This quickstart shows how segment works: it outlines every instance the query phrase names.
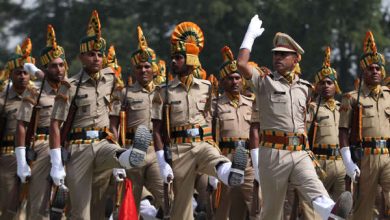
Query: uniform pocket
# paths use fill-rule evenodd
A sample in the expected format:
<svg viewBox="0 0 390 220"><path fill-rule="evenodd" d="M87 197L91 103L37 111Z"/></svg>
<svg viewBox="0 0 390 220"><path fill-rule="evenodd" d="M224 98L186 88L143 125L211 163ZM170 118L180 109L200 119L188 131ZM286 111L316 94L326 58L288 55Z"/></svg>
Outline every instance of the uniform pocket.
<svg viewBox="0 0 390 220"><path fill-rule="evenodd" d="M220 114L220 117L219 115L222 130L228 130L233 129L235 125L234 121L235 117L234 114L229 112L230 113L224 113Z"/></svg>
<svg viewBox="0 0 390 220"><path fill-rule="evenodd" d="M270 101L272 106L271 107L275 114L286 114L287 112L287 106L288 98L286 94L281 92L276 93L275 91L275 93L271 93Z"/></svg>

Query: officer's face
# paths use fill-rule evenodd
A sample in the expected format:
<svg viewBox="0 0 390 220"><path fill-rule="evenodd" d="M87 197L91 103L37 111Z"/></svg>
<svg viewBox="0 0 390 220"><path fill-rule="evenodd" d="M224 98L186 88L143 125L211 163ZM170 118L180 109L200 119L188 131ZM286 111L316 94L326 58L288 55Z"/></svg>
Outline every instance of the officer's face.
<svg viewBox="0 0 390 220"><path fill-rule="evenodd" d="M103 59L103 54L99 51L89 51L84 53L83 53L79 56L84 69L87 73L94 74L101 70L102 69Z"/></svg>
<svg viewBox="0 0 390 220"><path fill-rule="evenodd" d="M329 78L326 78L319 82L319 92L323 98L327 99L335 97L334 96L336 91L336 87L333 81Z"/></svg>
<svg viewBox="0 0 390 220"><path fill-rule="evenodd" d="M364 74L364 82L369 86L375 86L380 84L382 80L381 68L382 67L377 64L371 64L365 69Z"/></svg>
<svg viewBox="0 0 390 220"><path fill-rule="evenodd" d="M273 54L273 64L274 70L275 70L280 74L284 75L288 72L293 70L295 66L296 63L298 63L298 58L296 54L296 53L291 52L279 51L274 51Z"/></svg>
<svg viewBox="0 0 390 220"><path fill-rule="evenodd" d="M145 85L149 83L153 78L153 74L152 65L148 62L142 62L138 64L137 64L134 69L136 79L141 85Z"/></svg>
<svg viewBox="0 0 390 220"><path fill-rule="evenodd" d="M29 82L30 78L30 74L29 74L21 67L17 68L16 68L12 71L11 78L11 79L15 88L20 89L25 89L27 86Z"/></svg>
<svg viewBox="0 0 390 220"><path fill-rule="evenodd" d="M223 81L224 89L225 91L230 93L233 94L239 94L242 89L242 78L240 74L238 73L232 73L225 77Z"/></svg>
<svg viewBox="0 0 390 220"><path fill-rule="evenodd" d="M64 79L66 69L64 60L61 58L56 58L49 63L47 64L46 73L49 81L52 81L57 83Z"/></svg>
<svg viewBox="0 0 390 220"><path fill-rule="evenodd" d="M186 60L184 55L182 54L174 54L172 57L172 61L171 66L172 64L172 70L174 74L183 75L189 74L187 73L189 72L188 69L189 69L187 65L186 64Z"/></svg>

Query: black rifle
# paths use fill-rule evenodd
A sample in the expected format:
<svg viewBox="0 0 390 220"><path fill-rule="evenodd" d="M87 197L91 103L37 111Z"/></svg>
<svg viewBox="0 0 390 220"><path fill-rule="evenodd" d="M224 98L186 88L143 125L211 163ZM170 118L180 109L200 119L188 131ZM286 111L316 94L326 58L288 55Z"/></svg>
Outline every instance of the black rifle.
<svg viewBox="0 0 390 220"><path fill-rule="evenodd" d="M362 84L362 72L359 77L359 83L357 99L356 104L357 105L353 106L351 118L351 128L349 138L350 147L352 160L356 163L359 164L361 158L363 153L362 146L361 147L362 141L362 106L360 103L360 92Z"/></svg>
<svg viewBox="0 0 390 220"><path fill-rule="evenodd" d="M37 127L39 115L38 114L41 107L39 105L41 96L44 86L47 74L46 73L42 81L39 94L36 102L32 110L32 114L31 115L29 124L27 128L25 136L26 156L27 163L31 166L32 165L32 161L36 161L37 154L34 149L35 139L35 135Z"/></svg>
<svg viewBox="0 0 390 220"><path fill-rule="evenodd" d="M313 149L315 142L316 135L317 131L318 124L317 121L317 117L322 98L320 94L319 96L316 110L312 119L312 121L309 128L308 135L308 140L310 149Z"/></svg>
<svg viewBox="0 0 390 220"><path fill-rule="evenodd" d="M170 105L168 96L169 94L168 90L169 86L168 74L166 74L165 91L165 98L163 106L163 127L162 131L163 139L164 147L163 145L164 155L165 160L172 168L172 153L170 147ZM168 181L170 183L164 183L164 215L163 219L167 219L166 220L170 219L171 206L173 190L173 186L172 182L169 178Z"/></svg>
<svg viewBox="0 0 390 220"><path fill-rule="evenodd" d="M76 113L78 109L76 102L77 97L84 73L84 71L82 71L81 75L78 82L75 93L70 105L66 119L63 124L61 128L60 138L61 148L61 154L63 162L64 163L68 162L70 158L70 156L69 151L67 143L68 135L70 133Z"/></svg>

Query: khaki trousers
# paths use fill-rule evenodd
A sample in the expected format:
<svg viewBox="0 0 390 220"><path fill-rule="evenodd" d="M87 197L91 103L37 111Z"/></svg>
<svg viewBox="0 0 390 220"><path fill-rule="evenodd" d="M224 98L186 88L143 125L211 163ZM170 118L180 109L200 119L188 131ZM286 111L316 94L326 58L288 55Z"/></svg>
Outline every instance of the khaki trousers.
<svg viewBox="0 0 390 220"><path fill-rule="evenodd" d="M10 208L10 201L12 201L15 196L14 191L18 181L16 172L17 170L17 165L15 153L10 155L1 155L0 158L0 220L8 220L17 219L17 214L7 210Z"/></svg>
<svg viewBox="0 0 390 220"><path fill-rule="evenodd" d="M163 188L163 181L161 178L159 167L156 156L153 146L149 146L145 159L145 165L139 169L135 169L127 170L127 177L132 180L133 186L133 194L136 204L137 209L138 211L140 206L140 202L142 199L142 195L143 187L145 186L149 192L153 195L156 208L158 208L164 204L163 195L164 195Z"/></svg>
<svg viewBox="0 0 390 220"><path fill-rule="evenodd" d="M254 170L252 166L250 157L247 155L248 164L245 170L244 177L244 182L242 185L235 187L230 187L222 184L221 198L219 207L216 212L215 217L216 220L224 220L228 219L233 220L238 220L247 219L247 213L251 214L252 208L253 194ZM258 215L249 216L249 219L259 219L261 214L256 214ZM259 190L258 200L261 205L261 195ZM229 154L227 157L231 159L233 155Z"/></svg>
<svg viewBox="0 0 390 220"><path fill-rule="evenodd" d="M329 196L324 186L317 176L314 166L306 151L294 151L280 150L264 147L260 147L259 152L259 168L261 183L261 188L263 199L263 206L261 210L261 219L270 219L274 220L282 219L284 200L286 196L287 188L290 185L298 190L298 193L301 194L305 201L310 203L316 198L320 196Z"/></svg>
<svg viewBox="0 0 390 220"><path fill-rule="evenodd" d="M374 202L377 195L377 187L379 183L381 185L384 192L390 192L390 160L389 155L369 155L367 156L363 156L360 168L361 172L360 179L357 185L355 185L358 191L358 192L354 194L355 198L354 197L355 201L352 213L352 219L373 219L373 214Z"/></svg>
<svg viewBox="0 0 390 220"><path fill-rule="evenodd" d="M103 202L99 202L105 193L109 182L109 174L111 174L113 168L119 168L121 167L116 156L118 152L125 151L117 145L111 144L106 140L103 140L99 142L90 144L74 144L70 146L71 156L70 160L66 165L67 176L66 177L66 183L70 191L71 213L71 219L91 219L91 212L96 210L100 207L91 207L91 204L103 204ZM107 179L104 181L100 181L97 177ZM104 216L98 216L94 218L97 219L104 218ZM101 190L97 189L96 186L102 186ZM100 208L99 210L103 213L105 211ZM94 192L98 192L98 195L91 195L96 193Z"/></svg>
<svg viewBox="0 0 390 220"><path fill-rule="evenodd" d="M195 143L176 144L172 144L173 168L174 178L173 182L174 200L171 215L171 220L182 220L184 219L189 220L193 219L192 200L194 189L195 180L198 173L203 173L212 176L217 176L216 171L216 165L225 162L230 162L227 158L221 155L217 149L214 146L207 142L193 142Z"/></svg>
<svg viewBox="0 0 390 220"><path fill-rule="evenodd" d="M39 213L42 205L44 196L46 192L50 186L50 182L48 180L50 173L51 165L50 160L49 149L49 145L48 141L36 141L34 149L37 154L36 160L32 162L31 171L31 177L29 183L29 189L27 209L27 219L36 220L40 220L49 219L49 215L43 216Z"/></svg>
<svg viewBox="0 0 390 220"><path fill-rule="evenodd" d="M319 160L321 166L328 176L322 181L326 189L334 201L337 201L338 197L345 191L345 181L346 171L342 160ZM310 204L301 200L300 200L302 205L303 211L303 219L316 219L320 220L321 218L314 210Z"/></svg>

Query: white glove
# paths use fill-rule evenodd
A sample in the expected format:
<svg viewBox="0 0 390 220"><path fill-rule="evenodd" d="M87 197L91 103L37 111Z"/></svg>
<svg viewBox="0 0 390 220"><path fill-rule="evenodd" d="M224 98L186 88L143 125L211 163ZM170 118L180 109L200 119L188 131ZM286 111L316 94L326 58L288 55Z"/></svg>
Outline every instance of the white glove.
<svg viewBox="0 0 390 220"><path fill-rule="evenodd" d="M148 199L142 199L140 203L140 215L145 219L155 219L156 215L157 215L158 211L150 202Z"/></svg>
<svg viewBox="0 0 390 220"><path fill-rule="evenodd" d="M352 162L351 156L350 147L343 147L340 149L340 153L341 152L344 165L345 166L347 175L352 179L352 181L356 182L356 176L360 176L360 170L356 164Z"/></svg>
<svg viewBox="0 0 390 220"><path fill-rule="evenodd" d="M55 185L59 186L60 185L64 184L64 179L66 175L64 167L62 162L61 153L61 148L57 148L55 149L50 149L50 156L51 168L50 175Z"/></svg>
<svg viewBox="0 0 390 220"><path fill-rule="evenodd" d="M217 189L219 180L213 176L209 176L209 179L208 179L210 186L214 189L212 190L216 190Z"/></svg>
<svg viewBox="0 0 390 220"><path fill-rule="evenodd" d="M243 48L250 50L248 51L251 51L254 41L257 37L261 36L265 29L261 27L262 23L262 20L260 20L257 14L256 14L251 20L246 33L243 41L240 47L240 49L244 49Z"/></svg>
<svg viewBox="0 0 390 220"><path fill-rule="evenodd" d="M251 149L250 152L253 166L255 173L255 180L259 183L260 183L259 170L259 148L254 148L256 149Z"/></svg>
<svg viewBox="0 0 390 220"><path fill-rule="evenodd" d="M24 71L25 71L30 74L30 75L35 76L35 73L42 70L40 70L40 69L36 67L33 63L25 63L23 66Z"/></svg>
<svg viewBox="0 0 390 220"><path fill-rule="evenodd" d="M113 168L113 175L115 178L117 182L122 182L126 177L126 173L125 169L121 168Z"/></svg>
<svg viewBox="0 0 390 220"><path fill-rule="evenodd" d="M173 173L171 166L165 161L164 155L164 151L162 150L158 150L157 152L156 150L156 155L160 169L160 174L165 183L168 183L173 180L174 176ZM170 179L170 181L168 181L168 176Z"/></svg>
<svg viewBox="0 0 390 220"><path fill-rule="evenodd" d="M17 161L17 174L23 184L24 183L26 182L26 178L31 176L31 170L26 160L26 148L27 147L21 146L15 148L16 157Z"/></svg>

